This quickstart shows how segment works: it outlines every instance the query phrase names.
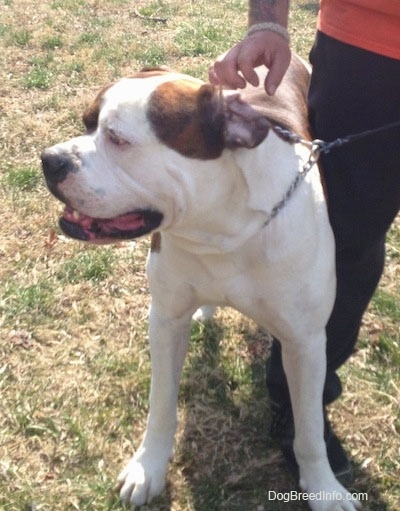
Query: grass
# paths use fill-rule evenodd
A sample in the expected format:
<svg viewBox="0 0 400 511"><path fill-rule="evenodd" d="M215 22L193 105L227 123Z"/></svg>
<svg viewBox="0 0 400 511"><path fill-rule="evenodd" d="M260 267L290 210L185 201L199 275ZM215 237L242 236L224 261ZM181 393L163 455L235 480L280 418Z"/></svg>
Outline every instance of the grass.
<svg viewBox="0 0 400 511"><path fill-rule="evenodd" d="M145 427L150 379L150 365L147 342L148 291L144 268L149 239L103 248L88 247L63 237L56 226L60 207L45 189L38 158L42 148L82 132L81 113L102 85L145 65L165 64L204 79L211 61L242 36L246 21L246 0L199 1L151 0L52 0L45 2L0 0L0 52L2 79L0 110L0 191L1 195L0 270L0 509L6 511L120 510L117 496L112 491L116 476L138 445ZM180 398L180 423L175 460L171 466L165 493L145 509L182 511L303 510L304 503L267 501L267 489L285 492L297 487L285 471L278 450L268 437L269 409L264 386L264 362L268 353L269 337L250 321L229 309L220 311L212 324L193 326L191 349L185 366ZM356 355L342 370L346 391L331 411L332 419L355 463L357 476L353 491L368 492L367 511L397 510L400 506L400 432L399 315L400 231L396 223L389 236L386 274L366 315ZM306 58L313 39L317 2L293 1L290 27L294 49Z"/></svg>

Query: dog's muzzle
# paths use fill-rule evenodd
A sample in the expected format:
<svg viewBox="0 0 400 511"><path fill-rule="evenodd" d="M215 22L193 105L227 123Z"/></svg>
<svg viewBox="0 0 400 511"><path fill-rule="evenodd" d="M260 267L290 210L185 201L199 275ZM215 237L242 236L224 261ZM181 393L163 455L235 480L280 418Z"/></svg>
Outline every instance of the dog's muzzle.
<svg viewBox="0 0 400 511"><path fill-rule="evenodd" d="M44 150L41 156L43 171L47 185L52 194L66 205L62 216L59 221L59 225L64 233L73 238L98 244L111 243L119 241L133 239L145 235L159 227L163 219L163 214L151 208L133 208L129 211L112 218L101 217L97 218L89 216L70 207L69 202L60 190L59 186L67 177L71 173L77 173L81 167L81 163L79 157L73 153L53 147Z"/></svg>

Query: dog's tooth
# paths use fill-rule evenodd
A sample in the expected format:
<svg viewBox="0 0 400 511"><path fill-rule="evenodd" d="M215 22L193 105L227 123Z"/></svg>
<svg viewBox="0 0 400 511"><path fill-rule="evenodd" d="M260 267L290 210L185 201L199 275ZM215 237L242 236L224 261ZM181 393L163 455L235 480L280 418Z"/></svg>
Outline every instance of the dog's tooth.
<svg viewBox="0 0 400 511"><path fill-rule="evenodd" d="M79 212L75 210L73 212L73 218L76 220L78 220L80 216Z"/></svg>

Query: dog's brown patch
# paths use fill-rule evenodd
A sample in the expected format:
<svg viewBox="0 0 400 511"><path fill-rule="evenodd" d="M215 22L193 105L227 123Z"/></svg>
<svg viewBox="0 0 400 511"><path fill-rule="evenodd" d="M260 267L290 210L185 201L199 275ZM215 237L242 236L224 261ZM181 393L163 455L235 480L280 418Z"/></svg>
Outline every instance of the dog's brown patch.
<svg viewBox="0 0 400 511"><path fill-rule="evenodd" d="M103 99L105 94L116 82L112 82L104 87L100 90L92 104L86 109L83 115L83 121L86 129L89 133L94 131L97 129L98 125L99 114L103 103ZM161 75L165 73L171 71L165 66L161 66L159 67L151 67L142 69L141 71L129 76L129 78L147 78Z"/></svg>
<svg viewBox="0 0 400 511"><path fill-rule="evenodd" d="M182 79L164 83L157 87L151 96L148 109L148 117L158 138L168 146L185 156L204 160L218 158L224 149L224 123L223 104L216 89L210 85L200 85L189 80Z"/></svg>
<svg viewBox="0 0 400 511"><path fill-rule="evenodd" d="M155 253L159 253L161 250L161 233L157 231L158 232L154 232L151 237L151 243L150 248L151 252Z"/></svg>
<svg viewBox="0 0 400 511"><path fill-rule="evenodd" d="M293 54L291 63L280 86L274 96L268 96L265 91L263 86L256 88L248 86L242 93L244 99L267 118L273 125L278 125L293 132L308 140L312 139L311 138L308 121L307 96L310 74L300 59Z"/></svg>
<svg viewBox="0 0 400 511"><path fill-rule="evenodd" d="M99 114L102 106L104 95L107 91L114 83L111 83L103 88L97 95L95 99L89 107L87 107L83 115L83 122L86 128L87 132L91 133L97 129L98 123Z"/></svg>

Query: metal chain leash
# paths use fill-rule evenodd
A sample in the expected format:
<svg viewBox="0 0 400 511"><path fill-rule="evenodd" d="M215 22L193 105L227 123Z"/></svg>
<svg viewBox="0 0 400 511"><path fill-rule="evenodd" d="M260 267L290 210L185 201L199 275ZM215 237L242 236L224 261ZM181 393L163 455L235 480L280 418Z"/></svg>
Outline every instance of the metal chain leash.
<svg viewBox="0 0 400 511"><path fill-rule="evenodd" d="M293 133L278 126L274 126L274 131L292 143L300 143L309 147L310 151L309 157L307 161L304 165L301 171L297 173L295 178L292 182L281 200L273 207L264 224L265 227L270 223L285 206L299 186L303 181L309 172L318 161L321 151L319 141L308 141Z"/></svg>
<svg viewBox="0 0 400 511"><path fill-rule="evenodd" d="M273 207L264 224L265 227L270 223L285 206L299 186L302 183L309 172L318 161L321 154L325 154L336 148L371 135L395 128L400 126L400 120L375 129L367 130L363 132L336 139L330 142L317 139L311 141L307 140L292 132L279 126L274 126L273 131L287 141L294 144L299 143L310 148L310 154L308 159L301 171L297 173L295 178L292 182L281 200Z"/></svg>

